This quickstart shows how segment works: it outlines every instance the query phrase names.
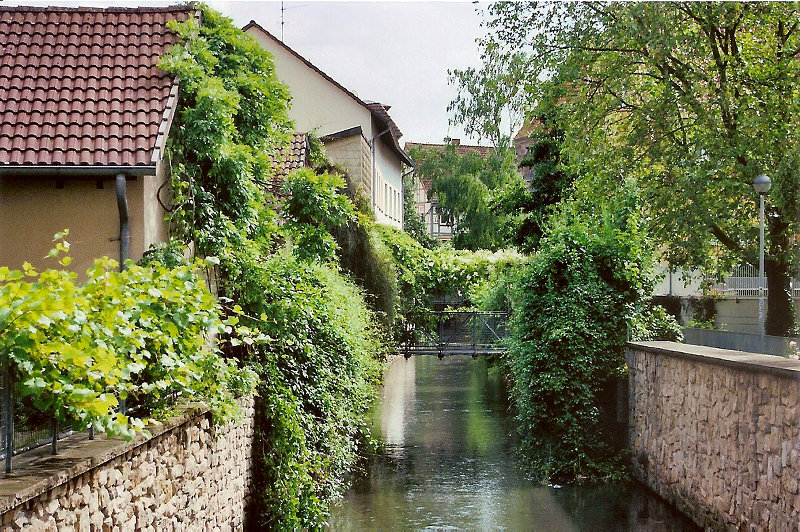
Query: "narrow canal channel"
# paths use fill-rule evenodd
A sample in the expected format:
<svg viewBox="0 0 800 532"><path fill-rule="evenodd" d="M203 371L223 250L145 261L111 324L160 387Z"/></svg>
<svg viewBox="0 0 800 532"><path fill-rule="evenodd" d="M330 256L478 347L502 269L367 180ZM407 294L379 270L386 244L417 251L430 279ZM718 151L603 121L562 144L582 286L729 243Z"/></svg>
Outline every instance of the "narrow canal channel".
<svg viewBox="0 0 800 532"><path fill-rule="evenodd" d="M506 396L497 376L488 374L484 362L463 356L448 357L441 361L431 356L417 356L407 361L400 358L391 362L386 377L381 401L374 410L372 431L383 443L383 448L370 464L368 474L358 481L332 511L330 527L335 530L376 530L439 529L571 531L575 530L695 530L694 524L638 484L609 484L596 486L547 487L525 478L518 461Z"/></svg>

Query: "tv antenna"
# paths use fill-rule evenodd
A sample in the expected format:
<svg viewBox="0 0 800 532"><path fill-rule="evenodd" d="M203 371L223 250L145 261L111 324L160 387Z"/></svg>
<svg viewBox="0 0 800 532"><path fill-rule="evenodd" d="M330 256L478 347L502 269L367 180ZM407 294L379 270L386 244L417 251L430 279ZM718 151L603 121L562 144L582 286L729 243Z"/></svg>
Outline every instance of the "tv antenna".
<svg viewBox="0 0 800 532"><path fill-rule="evenodd" d="M288 10L300 8L309 6L309 4L290 5L289 7L286 7L284 1L281 1L281 37L280 39L282 43L284 40L285 13Z"/></svg>

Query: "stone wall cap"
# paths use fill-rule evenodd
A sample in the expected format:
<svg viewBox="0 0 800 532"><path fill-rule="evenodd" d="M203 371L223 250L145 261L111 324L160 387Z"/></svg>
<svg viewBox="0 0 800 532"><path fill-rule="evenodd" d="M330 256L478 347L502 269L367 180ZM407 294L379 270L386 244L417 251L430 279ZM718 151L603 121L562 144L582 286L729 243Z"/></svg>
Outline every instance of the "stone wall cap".
<svg viewBox="0 0 800 532"><path fill-rule="evenodd" d="M0 516L10 511L31 499L79 476L185 425L198 417L211 415L209 409L205 404L196 402L186 402L175 406L176 415L160 423L148 425L149 439L140 433L128 441L118 437L110 437L100 434L93 440L89 440L87 432L75 433L58 441L59 454L52 456L50 444L18 455L14 457L14 468L11 474L0 476ZM251 405L253 400L252 396L238 399L242 406Z"/></svg>
<svg viewBox="0 0 800 532"><path fill-rule="evenodd" d="M766 355L704 346L665 341L654 341L650 342L626 342L627 349L642 350L670 356L697 360L708 363L773 374L796 379L800 379L800 361L773 355Z"/></svg>

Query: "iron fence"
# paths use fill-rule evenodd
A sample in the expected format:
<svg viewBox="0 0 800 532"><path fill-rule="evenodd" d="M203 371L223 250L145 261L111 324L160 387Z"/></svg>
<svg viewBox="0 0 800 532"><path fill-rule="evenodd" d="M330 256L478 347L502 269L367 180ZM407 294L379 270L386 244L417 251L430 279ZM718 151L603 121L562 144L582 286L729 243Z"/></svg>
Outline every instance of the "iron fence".
<svg viewBox="0 0 800 532"><path fill-rule="evenodd" d="M744 264L733 269L730 276L726 277L722 282L715 285L715 287L718 291L727 296L744 298L759 297L759 273L758 268L749 264ZM792 294L794 298L800 298L800 279L794 277L790 282ZM766 278L764 280L764 295L767 296L768 290L768 284Z"/></svg>
<svg viewBox="0 0 800 532"><path fill-rule="evenodd" d="M4 469L7 474L12 471L13 457L24 452L49 445L53 455L58 454L58 441L77 432L72 429L72 423L60 425L52 415L36 408L30 398L22 398L14 392L14 371L7 366L0 369L0 461L4 462ZM160 403L156 405L146 403L147 398L128 400L120 399L117 411L125 415L143 418L155 408L171 407L178 403L181 395L174 391L159 398ZM93 426L84 431L88 439L94 439Z"/></svg>
<svg viewBox="0 0 800 532"><path fill-rule="evenodd" d="M74 433L70 427L60 426L55 418L35 408L30 400L22 399L14 393L13 371L7 365L0 372L0 461L4 461L4 471L9 474L13 468L13 457L23 452L45 446L50 444L53 454L58 454L58 441ZM93 430L86 431L90 439L94 437Z"/></svg>
<svg viewBox="0 0 800 532"><path fill-rule="evenodd" d="M396 351L407 358L413 355L437 355L441 358L446 355L466 354L476 356L503 352L504 346L503 341L508 335L508 312L454 311L440 311L430 313L430 329L406 331L405 340Z"/></svg>

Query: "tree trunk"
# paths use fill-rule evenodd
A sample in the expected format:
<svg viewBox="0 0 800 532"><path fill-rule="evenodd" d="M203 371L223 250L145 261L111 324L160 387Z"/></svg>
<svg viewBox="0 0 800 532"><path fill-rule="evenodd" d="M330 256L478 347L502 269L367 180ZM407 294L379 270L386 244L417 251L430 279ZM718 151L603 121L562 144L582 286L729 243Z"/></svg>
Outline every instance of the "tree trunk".
<svg viewBox="0 0 800 532"><path fill-rule="evenodd" d="M766 314L765 331L767 335L782 336L787 336L796 331L795 312L790 282L789 265L771 260L765 260L765 274L768 289Z"/></svg>

